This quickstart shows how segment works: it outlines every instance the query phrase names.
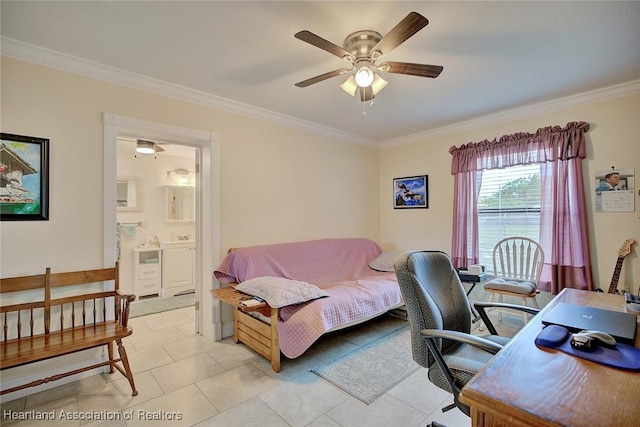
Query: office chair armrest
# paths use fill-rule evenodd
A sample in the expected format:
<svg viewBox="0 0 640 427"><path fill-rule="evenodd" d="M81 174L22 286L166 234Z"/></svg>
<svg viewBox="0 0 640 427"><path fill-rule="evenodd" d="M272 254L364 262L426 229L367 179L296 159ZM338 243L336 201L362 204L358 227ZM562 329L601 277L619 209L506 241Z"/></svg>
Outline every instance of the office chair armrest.
<svg viewBox="0 0 640 427"><path fill-rule="evenodd" d="M540 310L535 308L520 305L504 303L484 302L477 302L473 304L475 308L485 324L488 330L491 335L498 335L496 330L489 318L486 312L486 308L492 308L511 309L525 312L534 316L540 312Z"/></svg>
<svg viewBox="0 0 640 427"><path fill-rule="evenodd" d="M468 344L474 346L490 353L495 354L502 349L501 345L481 337L468 334L456 331L431 329L426 329L421 331L422 336L429 340L433 339L442 338Z"/></svg>
<svg viewBox="0 0 640 427"><path fill-rule="evenodd" d="M444 359L437 341L439 339L447 339L472 345L485 351L491 354L495 354L503 347L499 344L492 342L480 337L456 331L431 329L423 329L421 334L425 341L430 352L443 374L453 392L456 405L458 405L458 397L464 384L456 379Z"/></svg>

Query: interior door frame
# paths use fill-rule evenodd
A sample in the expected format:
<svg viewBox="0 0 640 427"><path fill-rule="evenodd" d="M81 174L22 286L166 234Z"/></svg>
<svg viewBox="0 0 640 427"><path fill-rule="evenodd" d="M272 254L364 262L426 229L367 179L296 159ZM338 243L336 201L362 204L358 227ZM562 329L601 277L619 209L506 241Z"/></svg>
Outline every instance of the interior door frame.
<svg viewBox="0 0 640 427"><path fill-rule="evenodd" d="M190 129L103 112L103 262L105 266L114 265L116 258L116 237L117 233L116 198L117 164L117 136L162 140L173 144L184 145L196 148L196 203L196 279L200 286L196 287L196 299L199 303L196 307L196 325L199 334L216 341L222 339L222 328L220 304L216 304L209 293L210 289L217 287L212 278L213 263L220 258L220 214L219 153L220 133Z"/></svg>

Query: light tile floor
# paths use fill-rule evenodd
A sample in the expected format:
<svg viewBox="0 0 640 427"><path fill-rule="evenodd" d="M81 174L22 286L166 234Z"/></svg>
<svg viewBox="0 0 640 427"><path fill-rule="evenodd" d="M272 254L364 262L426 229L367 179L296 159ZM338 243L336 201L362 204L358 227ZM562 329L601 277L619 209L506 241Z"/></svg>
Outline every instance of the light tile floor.
<svg viewBox="0 0 640 427"><path fill-rule="evenodd" d="M383 316L364 325L325 336L304 355L294 360L283 359L281 372L276 374L272 371L269 363L244 346L234 344L230 338L215 343L194 333L193 307L166 312L130 319L135 332L125 342L139 395L132 398L128 382L119 374L94 376L2 404L2 411L43 413L55 410L56 419L48 421L25 421L2 419L1 425L15 427L38 426L136 427L141 426L259 426L266 427L293 426L327 427L334 426L424 426L434 420L449 427L470 426L470 419L456 408L445 413L440 410L452 402L452 396L428 382L426 369L421 368L369 406L321 379L309 371L391 331L404 321L390 316ZM522 326L522 318L503 316L501 333L512 333ZM121 418L116 420L60 419L61 410L73 415L98 415ZM471 295L472 299L486 300L483 290L477 289ZM542 307L549 299L543 293L539 299Z"/></svg>

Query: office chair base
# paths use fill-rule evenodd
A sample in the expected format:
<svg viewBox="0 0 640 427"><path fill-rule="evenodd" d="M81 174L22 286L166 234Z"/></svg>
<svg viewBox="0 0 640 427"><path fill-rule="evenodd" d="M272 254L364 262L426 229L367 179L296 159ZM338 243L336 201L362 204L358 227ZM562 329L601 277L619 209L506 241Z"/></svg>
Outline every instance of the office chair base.
<svg viewBox="0 0 640 427"><path fill-rule="evenodd" d="M456 403L453 403L449 405L441 409L443 413L448 411L457 407Z"/></svg>

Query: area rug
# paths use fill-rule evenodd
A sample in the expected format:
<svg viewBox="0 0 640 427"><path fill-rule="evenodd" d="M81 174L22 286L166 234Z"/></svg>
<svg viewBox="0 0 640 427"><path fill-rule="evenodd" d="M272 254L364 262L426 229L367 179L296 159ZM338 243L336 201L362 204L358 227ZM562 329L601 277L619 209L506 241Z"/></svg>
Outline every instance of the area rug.
<svg viewBox="0 0 640 427"><path fill-rule="evenodd" d="M186 294L163 298L158 297L142 299L133 303L130 307L130 318L138 317L186 307L193 306L195 303L195 292Z"/></svg>
<svg viewBox="0 0 640 427"><path fill-rule="evenodd" d="M324 366L313 369L312 372L365 403L370 404L415 372L420 367L412 360L410 337L410 329L407 325L371 343L345 355Z"/></svg>

